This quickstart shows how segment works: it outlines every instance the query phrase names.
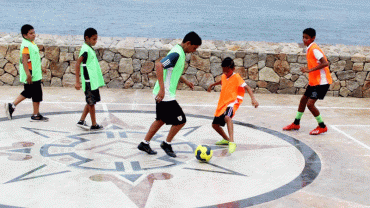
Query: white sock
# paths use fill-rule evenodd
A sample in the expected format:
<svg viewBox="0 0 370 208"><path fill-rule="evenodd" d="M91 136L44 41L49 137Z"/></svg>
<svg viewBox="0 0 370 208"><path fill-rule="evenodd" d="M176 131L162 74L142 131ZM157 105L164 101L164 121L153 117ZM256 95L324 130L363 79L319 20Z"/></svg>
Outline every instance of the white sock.
<svg viewBox="0 0 370 208"><path fill-rule="evenodd" d="M171 142L164 141L165 143L171 145Z"/></svg>
<svg viewBox="0 0 370 208"><path fill-rule="evenodd" d="M143 139L143 143L148 144L151 142L144 140Z"/></svg>
<svg viewBox="0 0 370 208"><path fill-rule="evenodd" d="M13 109L15 109L16 105L15 107L14 103L11 103Z"/></svg>

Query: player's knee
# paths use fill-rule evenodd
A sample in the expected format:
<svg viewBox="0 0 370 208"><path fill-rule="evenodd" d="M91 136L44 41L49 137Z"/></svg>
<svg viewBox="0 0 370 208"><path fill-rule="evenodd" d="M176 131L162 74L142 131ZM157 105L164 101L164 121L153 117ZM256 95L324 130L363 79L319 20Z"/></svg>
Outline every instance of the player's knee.
<svg viewBox="0 0 370 208"><path fill-rule="evenodd" d="M215 129L219 128L221 126L218 124L212 124L212 128Z"/></svg>

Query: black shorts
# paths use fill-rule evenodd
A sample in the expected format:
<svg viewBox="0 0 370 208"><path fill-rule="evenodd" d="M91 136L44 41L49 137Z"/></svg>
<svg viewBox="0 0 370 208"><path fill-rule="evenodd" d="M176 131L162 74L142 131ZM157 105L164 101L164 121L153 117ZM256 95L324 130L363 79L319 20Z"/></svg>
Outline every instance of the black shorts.
<svg viewBox="0 0 370 208"><path fill-rule="evenodd" d="M101 100L100 96L99 89L93 90L91 90L91 87L89 82L86 82L85 85L85 95L86 101L88 105L94 105Z"/></svg>
<svg viewBox="0 0 370 208"><path fill-rule="evenodd" d="M32 101L35 102L40 102L43 100L43 96L41 84L41 80L37 81L31 83L33 84L24 84L24 91L20 94L26 98L32 98Z"/></svg>
<svg viewBox="0 0 370 208"><path fill-rule="evenodd" d="M310 86L309 84L304 95L312 99L318 99L323 100L330 86L329 84L327 84L325 85Z"/></svg>
<svg viewBox="0 0 370 208"><path fill-rule="evenodd" d="M174 101L162 101L158 103L156 103L156 120L160 120L164 122L165 124L170 125L178 125L186 123L186 118L184 113L179 105L176 100L172 100Z"/></svg>
<svg viewBox="0 0 370 208"><path fill-rule="evenodd" d="M212 123L213 124L219 124L221 126L225 126L225 116L228 116L232 118L234 116L233 113L233 107L227 107L226 111L220 116L218 117L214 117L214 119Z"/></svg>

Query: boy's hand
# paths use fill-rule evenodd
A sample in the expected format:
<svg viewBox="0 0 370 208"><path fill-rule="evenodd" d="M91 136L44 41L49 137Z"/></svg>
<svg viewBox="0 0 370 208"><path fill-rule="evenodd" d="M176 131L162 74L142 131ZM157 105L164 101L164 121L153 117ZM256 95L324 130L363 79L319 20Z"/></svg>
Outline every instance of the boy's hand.
<svg viewBox="0 0 370 208"><path fill-rule="evenodd" d="M27 74L27 79L26 80L28 84L32 84L32 75L31 74Z"/></svg>
<svg viewBox="0 0 370 208"><path fill-rule="evenodd" d="M309 67L301 67L301 71L304 73L305 73L308 72L306 73L310 72L308 68Z"/></svg>
<svg viewBox="0 0 370 208"><path fill-rule="evenodd" d="M190 89L191 87L191 90L194 90L194 84L191 82L187 81L186 84Z"/></svg>
<svg viewBox="0 0 370 208"><path fill-rule="evenodd" d="M209 86L207 90L207 92L211 92L213 87L214 86L210 85Z"/></svg>
<svg viewBox="0 0 370 208"><path fill-rule="evenodd" d="M156 102L158 102L158 103L162 101L165 95L165 93L164 89L160 89L160 90L156 97L155 98Z"/></svg>
<svg viewBox="0 0 370 208"><path fill-rule="evenodd" d="M76 82L75 84L75 88L76 90L80 90L81 89L81 85L80 82Z"/></svg>
<svg viewBox="0 0 370 208"><path fill-rule="evenodd" d="M259 104L257 100L253 99L252 100L252 104L256 109L259 105Z"/></svg>

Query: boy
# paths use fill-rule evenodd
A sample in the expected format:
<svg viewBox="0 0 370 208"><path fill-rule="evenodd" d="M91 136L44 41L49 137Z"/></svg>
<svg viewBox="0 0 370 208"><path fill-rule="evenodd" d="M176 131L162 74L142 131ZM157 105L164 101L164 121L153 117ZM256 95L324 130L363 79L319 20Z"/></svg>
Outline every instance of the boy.
<svg viewBox="0 0 370 208"><path fill-rule="evenodd" d="M216 143L216 145L229 145L229 153L233 153L236 148L236 144L234 143L233 128L233 124L232 119L243 100L244 95L246 90L251 98L252 105L257 108L259 104L255 98L251 88L248 86L238 73L234 73L235 67L234 62L229 56L222 61L222 65L223 73L220 81L214 83L209 86L207 91L210 92L214 86L222 84L220 96L217 108L215 113L215 117L212 123L212 127L224 138ZM227 125L229 136L229 138L225 133L221 127L221 126L225 126L225 122Z"/></svg>
<svg viewBox="0 0 370 208"><path fill-rule="evenodd" d="M95 104L100 101L100 97L99 88L105 85L103 77L99 63L94 50L92 47L97 43L98 36L97 31L93 28L87 28L84 33L84 39L85 41L81 48L75 69L76 80L75 87L78 91L81 87L80 78L80 72L81 74L82 88L85 94L87 104L85 106L79 122L76 125L84 129L97 130L103 129L102 125L97 124L96 120L95 109ZM90 128L85 121L85 119L88 113L90 113L92 124Z"/></svg>
<svg viewBox="0 0 370 208"><path fill-rule="evenodd" d="M307 46L307 55L306 53L308 67L302 67L301 70L304 74L305 72L309 73L309 84L305 92L300 101L297 114L295 119L293 123L283 128L283 130L298 130L300 127L300 120L305 110L306 105L317 121L318 125L315 129L310 132L310 135L317 135L322 133L327 132L327 128L323 121L319 111L315 106L317 99L323 100L327 92L332 81L331 75L328 67L329 65L326 57L323 52L314 41L315 40L316 32L313 28L308 28L303 31L303 41L305 46Z"/></svg>
<svg viewBox="0 0 370 208"><path fill-rule="evenodd" d="M175 99L178 82L180 80L193 89L194 85L183 77L182 75L185 63L185 53L190 53L195 52L198 47L202 44L201 38L194 32L189 32L184 38L181 44L174 46L164 59L156 63L156 71L157 81L154 87L153 92L156 102L156 119L151 126L143 141L138 145L138 149L146 152L149 154L156 154L158 153L150 148L149 143L152 138L159 129L165 124L172 125L166 140L161 143L161 148L171 157L176 157L176 155L172 149L171 142L174 137L186 123L186 118L181 108Z"/></svg>
<svg viewBox="0 0 370 208"><path fill-rule="evenodd" d="M48 121L49 119L41 115L39 111L40 102L42 101L43 96L41 84L42 76L42 72L46 73L41 68L41 60L38 46L34 42L36 35L33 26L26 24L21 27L21 32L23 39L20 50L20 61L19 66L20 82L24 83L24 91L17 97L13 103L6 103L5 106L6 114L9 119L12 119L12 115L15 110L16 106L21 102L27 98L32 98L33 106L33 113L31 117L31 121Z"/></svg>

